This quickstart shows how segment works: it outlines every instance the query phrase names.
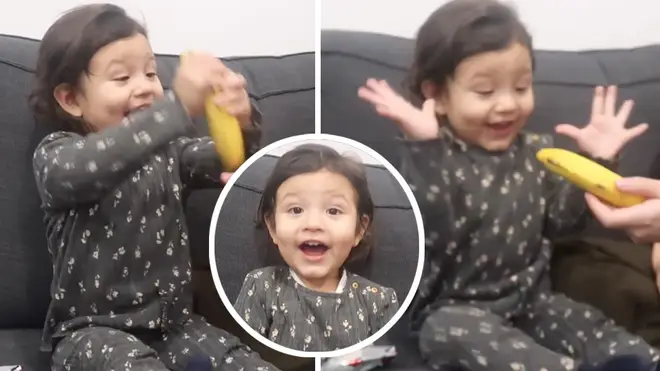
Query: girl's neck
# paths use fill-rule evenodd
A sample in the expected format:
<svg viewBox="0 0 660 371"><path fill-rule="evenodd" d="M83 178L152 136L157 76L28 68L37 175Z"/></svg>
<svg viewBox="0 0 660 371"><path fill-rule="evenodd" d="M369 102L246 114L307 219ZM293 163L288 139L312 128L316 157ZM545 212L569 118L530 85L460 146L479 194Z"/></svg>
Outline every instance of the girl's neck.
<svg viewBox="0 0 660 371"><path fill-rule="evenodd" d="M342 269L333 275L315 279L310 279L300 276L292 269L290 269L291 275L297 283L311 290L320 292L333 293L339 293L343 292L347 277L346 271Z"/></svg>
<svg viewBox="0 0 660 371"><path fill-rule="evenodd" d="M469 150L480 152L486 155L491 156L498 156L506 153L517 145L517 141L513 140L515 141L507 148L502 150L490 150L481 146L480 144L473 142L466 138L464 138L460 135L458 133L452 125L447 119L444 119L444 125L439 129L446 135L451 137L454 142L459 143L464 150L471 149Z"/></svg>

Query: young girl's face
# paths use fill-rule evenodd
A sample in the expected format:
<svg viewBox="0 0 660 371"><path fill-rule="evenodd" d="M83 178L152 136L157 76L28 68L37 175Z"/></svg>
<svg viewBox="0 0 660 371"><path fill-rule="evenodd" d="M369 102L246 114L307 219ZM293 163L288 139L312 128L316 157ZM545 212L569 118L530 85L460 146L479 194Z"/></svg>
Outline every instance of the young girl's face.
<svg viewBox="0 0 660 371"><path fill-rule="evenodd" d="M340 277L340 270L354 246L358 244L364 232L358 225L359 219L357 208L357 194L349 180L342 175L325 170L293 176L281 184L276 193L274 216L268 224L270 235L286 262L308 287L321 291L335 291Z"/></svg>
<svg viewBox="0 0 660 371"><path fill-rule="evenodd" d="M137 35L110 43L97 51L91 60L89 66L89 75L82 74L78 88L61 87L56 90L56 96L60 104L66 111L74 116L82 117L86 123L98 131L117 124L130 113L150 106L154 100L163 96L163 89L156 72L155 58L148 40L143 34Z"/></svg>
<svg viewBox="0 0 660 371"><path fill-rule="evenodd" d="M520 43L514 43L502 50L478 54L462 61L458 66L452 78L448 80L445 89L441 90L427 84L424 92L427 97L436 98L436 111L441 115L445 115L459 138L490 151L501 151L507 149L526 122L534 107L534 98L532 84L532 63L530 51Z"/></svg>

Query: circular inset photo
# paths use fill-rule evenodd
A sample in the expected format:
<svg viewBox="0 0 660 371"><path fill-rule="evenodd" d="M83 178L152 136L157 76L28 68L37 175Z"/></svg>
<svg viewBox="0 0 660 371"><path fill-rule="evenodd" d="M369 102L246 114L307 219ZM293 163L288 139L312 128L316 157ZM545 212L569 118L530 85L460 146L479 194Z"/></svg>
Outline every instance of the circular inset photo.
<svg viewBox="0 0 660 371"><path fill-rule="evenodd" d="M210 262L215 283L222 301L239 324L260 342L280 352L299 357L329 357L347 354L375 341L387 332L403 314L412 301L419 283L424 259L424 238L420 212L409 187L395 168L374 151L359 143L345 138L322 134L312 134L288 138L267 146L252 157L232 175L220 196L213 215L210 236Z"/></svg>

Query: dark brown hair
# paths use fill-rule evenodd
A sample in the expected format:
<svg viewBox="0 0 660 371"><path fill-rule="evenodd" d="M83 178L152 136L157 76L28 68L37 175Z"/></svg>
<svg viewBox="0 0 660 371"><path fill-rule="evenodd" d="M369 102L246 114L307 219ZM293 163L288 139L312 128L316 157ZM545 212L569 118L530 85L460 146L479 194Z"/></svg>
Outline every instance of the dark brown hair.
<svg viewBox="0 0 660 371"><path fill-rule="evenodd" d="M453 76L457 67L463 60L478 54L504 49L516 41L528 49L534 65L532 38L512 8L495 0L452 0L434 11L420 28L417 34L414 61L407 79L408 89L415 100L424 100L421 84L425 81L431 81L441 88L445 87L448 80Z"/></svg>
<svg viewBox="0 0 660 371"><path fill-rule="evenodd" d="M374 216L374 204L369 189L364 165L360 162L341 154L333 148L318 144L303 144L281 156L266 183L261 200L258 213L258 225L263 228L268 220L274 223L273 215L276 207L276 194L282 183L294 176L326 170L344 176L351 184L357 196L357 202L356 206L358 217L356 231L364 226L365 232L359 244L352 249L345 264L355 267L365 262L372 248L373 240L371 233L371 227ZM367 225L363 225L364 217L368 218Z"/></svg>
<svg viewBox="0 0 660 371"><path fill-rule="evenodd" d="M35 86L29 98L29 102L36 119L57 126L53 129L76 132L82 134L88 131L83 121L66 113L57 102L54 97L55 88L61 84L68 84L74 87L79 86L80 78L85 74L89 75L89 63L98 50L113 42L139 34L147 36L146 29L127 14L123 8L110 4L92 4L77 7L68 11L52 24L45 34L40 44L37 62Z"/></svg>

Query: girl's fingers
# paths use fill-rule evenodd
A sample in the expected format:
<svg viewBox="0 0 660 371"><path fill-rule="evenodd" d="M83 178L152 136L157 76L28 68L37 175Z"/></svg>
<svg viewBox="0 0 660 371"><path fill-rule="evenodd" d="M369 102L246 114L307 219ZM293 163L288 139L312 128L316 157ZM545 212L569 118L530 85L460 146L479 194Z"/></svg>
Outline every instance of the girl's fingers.
<svg viewBox="0 0 660 371"><path fill-rule="evenodd" d="M624 134L625 138L624 138L626 143L627 142L639 136L645 132L648 128L648 124L644 123L635 126L627 130Z"/></svg>
<svg viewBox="0 0 660 371"><path fill-rule="evenodd" d="M581 130L575 126L570 124L558 124L555 128L555 132L558 134L566 136L576 141L580 138Z"/></svg>
<svg viewBox="0 0 660 371"><path fill-rule="evenodd" d="M422 108L422 112L426 115L435 117L435 100L433 99L428 99L423 103Z"/></svg>
<svg viewBox="0 0 660 371"><path fill-rule="evenodd" d="M621 124L619 125L624 126L627 121L634 106L634 101L632 100L626 100L622 105L621 107L616 115L617 121Z"/></svg>
<svg viewBox="0 0 660 371"><path fill-rule="evenodd" d="M389 99L390 97L398 95L394 91L385 80L368 79L366 85L367 87L371 89L376 93L380 95Z"/></svg>
<svg viewBox="0 0 660 371"><path fill-rule="evenodd" d="M383 98L380 94L378 94L371 89L366 87L360 87L358 90L358 96L362 99L369 102L370 103L376 105L383 105L385 102Z"/></svg>
<svg viewBox="0 0 660 371"><path fill-rule="evenodd" d="M221 181L226 184L229 180L230 178L233 174L233 172L231 173L227 172L223 172L221 175Z"/></svg>
<svg viewBox="0 0 660 371"><path fill-rule="evenodd" d="M604 110L604 90L602 86L597 86L594 90L594 94L592 100L592 109L591 118L592 122L596 115L597 116L603 114Z"/></svg>
<svg viewBox="0 0 660 371"><path fill-rule="evenodd" d="M611 84L607 89L604 99L604 114L607 116L614 116L616 113L615 108L617 96L617 87Z"/></svg>

